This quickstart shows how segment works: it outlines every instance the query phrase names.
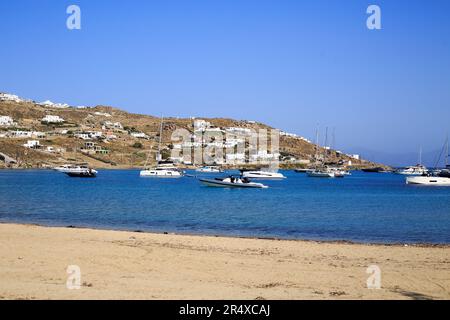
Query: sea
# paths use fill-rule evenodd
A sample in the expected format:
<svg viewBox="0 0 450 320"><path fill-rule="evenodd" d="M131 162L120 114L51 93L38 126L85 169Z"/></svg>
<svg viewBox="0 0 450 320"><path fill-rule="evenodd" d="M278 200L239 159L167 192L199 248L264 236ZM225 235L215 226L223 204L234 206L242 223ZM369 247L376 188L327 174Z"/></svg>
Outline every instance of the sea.
<svg viewBox="0 0 450 320"><path fill-rule="evenodd" d="M286 170L281 172L288 178L281 181L261 181L270 188L262 189L215 188L202 185L197 178L213 176L189 171L187 176L178 179L140 178L138 170L99 170L97 178L71 178L62 173L50 170L0 170L0 222L35 224L49 226L66 226L121 230L247 237L333 241L338 240L365 243L390 243L413 244L417 243L450 244L450 188L406 185L404 176L387 173L369 173L354 171L350 177L332 179L308 177L304 174ZM220 177L234 172L212 175Z"/></svg>

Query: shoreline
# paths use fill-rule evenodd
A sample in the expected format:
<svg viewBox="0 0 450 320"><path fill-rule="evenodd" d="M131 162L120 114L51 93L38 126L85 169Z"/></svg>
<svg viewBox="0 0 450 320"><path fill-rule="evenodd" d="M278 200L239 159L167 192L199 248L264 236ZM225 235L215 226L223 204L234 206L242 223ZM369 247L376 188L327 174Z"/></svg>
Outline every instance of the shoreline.
<svg viewBox="0 0 450 320"><path fill-rule="evenodd" d="M198 237L226 238L235 239L265 240L272 241L286 241L312 243L358 245L376 246L397 247L405 247L436 248L450 248L450 243L438 243L416 242L384 242L358 241L342 239L330 240L322 239L293 238L255 236L235 235L204 233L171 231L153 230L147 230L119 228L115 229L106 227L80 226L74 225L51 225L28 222L24 223L13 221L9 222L5 221L0 221L0 225L34 226L45 228L57 228L78 229L96 231L104 231L123 232L140 234L163 235L185 236Z"/></svg>
<svg viewBox="0 0 450 320"><path fill-rule="evenodd" d="M104 230L83 228L51 227L5 223L0 223L0 299L450 299L450 247L433 247L285 240L188 235ZM69 265L79 266L81 271L81 289L69 290L66 285L68 275L66 271ZM378 265L381 271L381 289L367 289L367 268L372 265Z"/></svg>

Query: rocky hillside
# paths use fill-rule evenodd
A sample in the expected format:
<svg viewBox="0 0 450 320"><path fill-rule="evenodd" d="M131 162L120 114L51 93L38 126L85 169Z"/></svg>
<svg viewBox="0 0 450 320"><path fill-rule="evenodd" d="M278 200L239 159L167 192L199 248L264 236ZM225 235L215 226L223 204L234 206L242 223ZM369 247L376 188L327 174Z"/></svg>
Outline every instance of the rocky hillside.
<svg viewBox="0 0 450 320"><path fill-rule="evenodd" d="M95 167L110 168L119 168L142 167L146 162L150 164L155 161L155 156L158 145L161 119L153 116L134 114L110 106L99 106L87 108L63 107L20 100L0 100L0 118L3 122L13 120L10 124L0 123L0 167L49 167L68 162L78 163L85 162ZM282 166L287 167L307 166L314 159L315 145L300 137L281 135L280 140L280 155ZM173 144L171 137L174 130L184 128L194 135L193 119L164 118L162 141L163 156L168 157ZM205 119L212 128L244 128L257 130L262 128L271 129L268 125L254 122L220 118ZM353 167L366 167L376 165L367 161L355 159L337 151L321 149L321 153L325 155L328 162L342 163L348 165L350 160ZM46 116L61 118L64 122L44 122ZM14 159L14 162L7 162L2 154ZM26 147L25 144L36 143L31 141L38 141L39 145ZM232 163L227 166L233 167Z"/></svg>

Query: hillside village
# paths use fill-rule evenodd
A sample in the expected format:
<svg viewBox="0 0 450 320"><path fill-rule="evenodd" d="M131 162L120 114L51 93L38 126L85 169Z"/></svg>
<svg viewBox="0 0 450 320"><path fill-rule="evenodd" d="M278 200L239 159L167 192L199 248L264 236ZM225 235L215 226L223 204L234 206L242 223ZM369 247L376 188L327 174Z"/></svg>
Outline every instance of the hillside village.
<svg viewBox="0 0 450 320"><path fill-rule="evenodd" d="M182 150L201 146L205 147L224 148L224 159L216 164L229 168L242 167L249 163L257 162L263 165L277 159L282 167L291 168L312 166L315 160L316 146L306 138L280 130L280 144L278 153L260 150L252 154L239 152L237 146L242 143L246 145L249 134L260 129L274 129L266 125L250 120L238 120L219 118L206 119L202 118L164 118L160 137L161 119L153 116L133 114L108 106L70 106L65 103L54 103L50 101L39 102L0 92L0 168L49 168L66 163L86 163L97 168L141 168L145 165L151 165L155 163L161 137L161 152L163 159L169 159L173 150ZM360 159L358 155L348 155L324 146L319 152L324 162L339 164L352 168L369 167L376 164ZM180 152L180 156L170 159L183 167L190 167L202 165ZM189 140L179 143L172 141L172 133L177 129L186 129L190 135ZM223 133L224 139L205 141L198 138L213 132Z"/></svg>

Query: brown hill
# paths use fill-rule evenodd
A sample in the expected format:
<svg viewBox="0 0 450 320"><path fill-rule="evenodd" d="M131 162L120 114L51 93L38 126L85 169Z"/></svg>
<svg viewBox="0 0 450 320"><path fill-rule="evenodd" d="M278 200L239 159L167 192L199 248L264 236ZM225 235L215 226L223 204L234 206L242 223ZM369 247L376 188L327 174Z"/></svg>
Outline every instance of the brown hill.
<svg viewBox="0 0 450 320"><path fill-rule="evenodd" d="M96 167L117 168L142 167L146 162L148 157L151 162L155 158L153 153L157 148L161 119L153 116L129 113L114 107L104 106L98 106L91 108L59 108L44 106L31 102L0 101L0 116L11 116L17 124L13 127L0 127L0 134L15 130L44 132L47 136L37 139L44 147L37 150L27 149L22 145L32 138L28 137L14 138L0 136L0 152L18 160L14 166L23 167L49 167L68 162L86 162ZM280 152L282 156L289 156L306 161L312 161L316 152L315 145L300 139L281 135L280 144ZM117 137L113 140L99 139L94 141L97 148L108 151L93 153L85 153L81 152L86 141L76 137L74 133L86 131L107 131ZM170 118L164 118L162 141L165 148L170 147L172 131L181 127L193 133L192 119ZM218 127L237 127L248 128L257 130L261 128L272 129L265 124L222 118L203 119ZM335 151L322 149L320 153L327 154L327 160L331 162L341 161L347 163L350 159L354 167L367 167L376 165L367 161L354 159ZM46 115L60 116L66 121L62 124L45 124L40 121ZM121 123L123 127L109 130L101 130L105 121ZM147 135L148 139L142 139L131 136L129 132L141 132ZM299 162L282 162L283 167L293 167L300 166ZM53 147L56 151L50 152L46 151L46 147ZM0 161L0 166L7 166L4 162Z"/></svg>

